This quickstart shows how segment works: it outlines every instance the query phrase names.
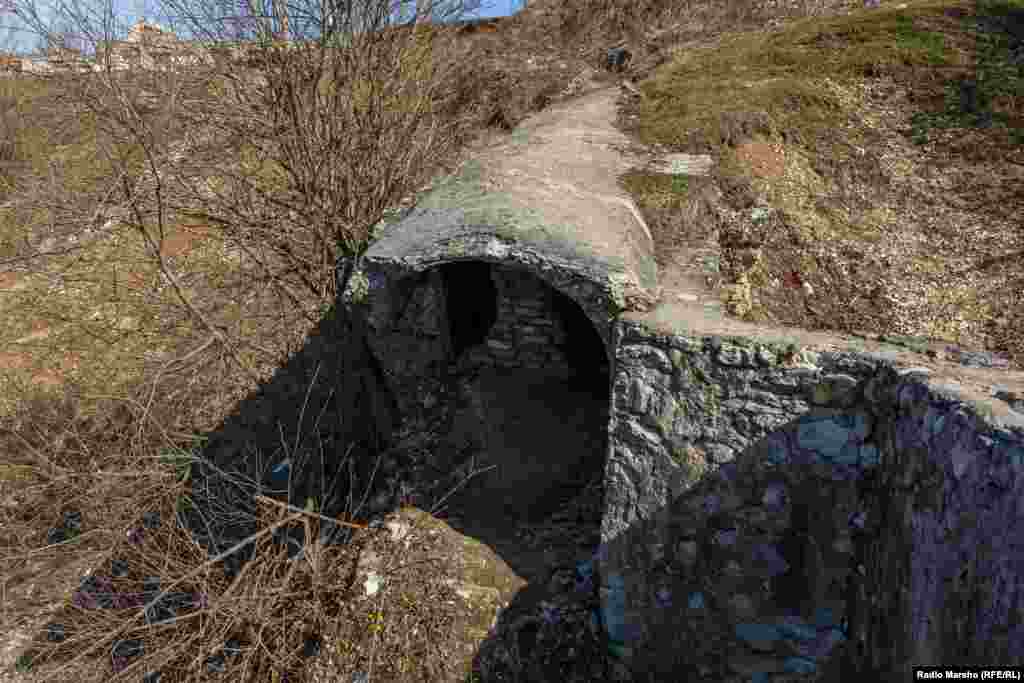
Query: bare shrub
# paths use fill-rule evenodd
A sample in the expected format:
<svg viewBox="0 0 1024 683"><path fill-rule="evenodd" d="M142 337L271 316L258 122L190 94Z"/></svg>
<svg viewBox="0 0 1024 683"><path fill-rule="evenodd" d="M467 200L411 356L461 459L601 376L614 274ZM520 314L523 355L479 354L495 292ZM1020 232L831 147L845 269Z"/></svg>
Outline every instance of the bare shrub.
<svg viewBox="0 0 1024 683"><path fill-rule="evenodd" d="M139 240L163 287L173 292L178 308L160 315L199 334L194 351L161 364L121 405L131 406L125 424L104 432L110 405L88 418L81 414L97 397L69 396L49 420L46 400L27 400L0 432L13 454L0 473L0 491L14 507L4 508L3 571L5 588L11 576L35 582L57 565L105 572L113 555L120 554L134 570L163 576L162 590L199 596L169 628L151 629L144 617L159 599L120 605L127 612L79 613L63 604L66 634L38 643L28 659L48 676L92 680L129 679L166 664L183 680L198 680L207 670L207 649L265 613L255 625L268 639L246 655L246 675L257 681L295 665L294 650L303 635L284 611L294 590L311 587L310 600L330 598L319 569L292 571L285 558L262 542L274 531L316 511L257 517L255 534L241 547L257 547L244 591L213 570L240 549L209 558L176 522L190 496L176 465L196 461L194 453L181 454L181 434L170 428L178 405L194 410L201 394L202 364L220 367L225 382L247 390L281 360L281 344L267 349L244 332L222 325L218 299L203 297L166 247L174 234L197 225L242 253L248 266L244 284L249 291L272 291L292 316L283 327L315 324L336 302L386 210L423 185L464 140L472 96L457 84L468 82L471 64L454 44L454 33L426 25L387 26L391 8L384 0L344 5L314 0L289 3L289 40L268 33L261 9L251 5L240 17L236 4L167 0L161 9L197 40L179 61L173 51L144 65L121 70L110 41L121 36L111 4L57 6L62 36L54 35L52 16L29 0L10 5L45 40L74 35L95 68L32 78L49 97L47 110L71 123L79 145L60 150L53 138L39 144L48 158L18 172L14 231L26 237L8 262L52 278L56 255L76 252L29 244L29 233L80 239L90 231L109 241ZM91 524L86 538L61 541L42 531L74 508ZM139 546L123 535L142 508L170 520ZM116 644L132 638L141 632L147 662L120 668ZM163 377L174 369L185 386L168 395ZM358 381L351 381L338 404L357 404ZM355 378L362 370L346 355L339 376ZM16 609L25 618L44 606L30 601ZM347 338L361 339L357 317L348 321ZM309 607L310 627L327 618L318 607ZM248 492L259 484L227 475ZM342 442L371 438L354 429ZM158 452L181 455L169 465ZM433 666L444 664L445 654L436 651ZM32 127L23 116L9 125ZM427 6L435 21L446 13ZM17 148L0 153L19 160Z"/></svg>
<svg viewBox="0 0 1024 683"><path fill-rule="evenodd" d="M247 289L273 291L297 319L290 326L314 324L334 303L386 210L421 186L465 141L474 98L456 85L473 82L469 61L455 43L455 33L422 22L393 27L389 2L338 3L313 0L288 4L288 39L269 31L264 9L252 5L240 15L237 3L164 0L161 11L176 18L173 27L194 37L190 43L177 42L149 62L124 70L113 51L117 27L112 7L75 4L62 8L64 33L54 36L34 0L13 3L20 18L49 40L67 42L68 26L94 61L93 71L62 76L58 108L95 139L93 164L78 168L90 182L71 182L71 171L51 165L23 181L17 208L50 223L49 232L77 235L99 225L140 238L164 285L174 292L180 310L165 317L186 322L215 345L204 344L204 356L224 355L253 382L281 359L243 334L232 334L217 322L217 308L194 297L183 273L166 257L165 242L176 229L198 227L240 252L249 265ZM420 11L436 20L460 15L463 6L430 4Z"/></svg>

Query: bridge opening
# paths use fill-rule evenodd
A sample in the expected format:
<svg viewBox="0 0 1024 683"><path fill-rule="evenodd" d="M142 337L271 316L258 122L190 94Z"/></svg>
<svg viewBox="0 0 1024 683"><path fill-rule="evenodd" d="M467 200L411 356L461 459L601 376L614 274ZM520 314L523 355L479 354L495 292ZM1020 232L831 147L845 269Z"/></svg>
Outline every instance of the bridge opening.
<svg viewBox="0 0 1024 683"><path fill-rule="evenodd" d="M449 361L461 367L485 367L497 370L530 370L568 383L570 390L606 397L610 390L608 357L603 340L581 306L568 295L549 285L526 269L476 261L448 263L439 267L443 282L449 340Z"/></svg>
<svg viewBox="0 0 1024 683"><path fill-rule="evenodd" d="M467 261L446 264L440 267L445 289L452 360L458 360L467 349L484 343L497 318L497 292L491 273L491 266L484 262Z"/></svg>
<svg viewBox="0 0 1024 683"><path fill-rule="evenodd" d="M569 297L555 289L551 289L551 301L553 310L565 334L561 349L566 359L570 388L598 395L607 393L610 389L609 364L604 344L591 322L578 304Z"/></svg>

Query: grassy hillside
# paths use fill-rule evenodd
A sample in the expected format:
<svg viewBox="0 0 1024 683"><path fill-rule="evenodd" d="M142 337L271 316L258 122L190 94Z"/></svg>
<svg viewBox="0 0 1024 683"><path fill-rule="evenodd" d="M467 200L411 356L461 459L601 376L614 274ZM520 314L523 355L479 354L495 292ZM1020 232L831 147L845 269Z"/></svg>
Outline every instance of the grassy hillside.
<svg viewBox="0 0 1024 683"><path fill-rule="evenodd" d="M770 320L803 327L920 336L997 351L1020 365L1024 360L1019 292L1024 278L1020 214L1024 131L1021 104L1024 91L1024 15L1018 2L915 2L905 6L888 3L835 18L794 21L781 30L738 34L682 53L642 83L633 128L643 142L695 153L710 153L722 167L716 178L689 180L685 192L665 193L666 178L627 178L627 187L669 201L648 203L665 263L688 242L715 241L722 251L717 282L733 313L751 320ZM774 214L760 225L724 225L720 204L735 212L770 207Z"/></svg>

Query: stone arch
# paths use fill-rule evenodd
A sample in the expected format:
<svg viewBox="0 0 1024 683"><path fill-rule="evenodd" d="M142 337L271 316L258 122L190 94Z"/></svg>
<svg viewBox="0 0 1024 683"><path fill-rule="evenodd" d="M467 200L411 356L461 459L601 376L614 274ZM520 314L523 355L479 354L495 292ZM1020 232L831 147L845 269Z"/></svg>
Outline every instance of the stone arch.
<svg viewBox="0 0 1024 683"><path fill-rule="evenodd" d="M582 307L571 297L555 288L522 267L478 261L460 261L439 266L445 291L445 304L451 361L511 369L527 369L558 376L567 380L576 388L595 392L608 390L608 357L603 341Z"/></svg>
<svg viewBox="0 0 1024 683"><path fill-rule="evenodd" d="M418 500L433 502L445 495L445 516L460 531L498 550L510 568L530 583L547 571L515 535L516 523L541 522L579 497L582 509L603 511L604 473L609 451L608 421L611 408L611 365L614 322L623 305L622 284L600 265L582 258L536 254L530 247L482 233L434 243L419 235L379 242L366 254L343 297L363 311L366 345L381 367L390 394L395 398L400 422L435 424L446 432L429 452L399 453L401 477L408 472ZM596 544L600 521L586 512L576 517ZM579 387L568 383L572 370L593 370ZM516 600L522 610L539 594L533 591ZM384 511L394 497L373 505ZM486 365L505 366L503 371L485 371ZM570 365L564 356L583 351ZM469 481L465 473L478 470Z"/></svg>
<svg viewBox="0 0 1024 683"><path fill-rule="evenodd" d="M573 299L552 288L552 307L565 333L563 351L568 363L569 380L575 388L596 392L608 390L610 379L610 365L606 347L581 307Z"/></svg>
<svg viewBox="0 0 1024 683"><path fill-rule="evenodd" d="M441 382L456 361L543 370L575 379L575 387L610 396L612 323L617 312L605 284L574 268L506 254L501 258L485 249L483 253L448 254L410 265L398 259L366 259L362 267L369 284L365 305L368 324L368 344L383 367L399 403L407 403L411 396L422 395L422 383ZM399 405L403 414L409 406Z"/></svg>

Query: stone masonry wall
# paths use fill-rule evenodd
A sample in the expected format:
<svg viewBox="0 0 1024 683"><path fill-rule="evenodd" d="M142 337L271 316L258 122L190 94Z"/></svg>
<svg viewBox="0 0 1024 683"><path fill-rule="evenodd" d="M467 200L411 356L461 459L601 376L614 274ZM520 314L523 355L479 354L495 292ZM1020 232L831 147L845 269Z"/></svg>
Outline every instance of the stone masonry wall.
<svg viewBox="0 0 1024 683"><path fill-rule="evenodd" d="M497 289L497 318L484 344L475 347L468 352L468 362L495 367L543 369L560 376L567 376L569 371L563 347L567 335L559 317L554 312L552 305L553 289L527 270L494 264L491 268L493 279Z"/></svg>
<svg viewBox="0 0 1024 683"><path fill-rule="evenodd" d="M611 320L618 309L596 275L552 257L543 258L487 235L467 235L455 249L452 245L431 244L429 250L402 258L367 255L346 296L361 302L368 329L366 342L385 373L390 391L396 399L399 416L415 410L420 397L435 394L447 371L451 349L447 331L448 318L443 279L437 266L458 261L474 260L491 264L499 292L499 310L489 354L498 351L502 356L466 354L468 361L539 363L542 356L553 372L564 371L564 359L555 345L562 342L564 331L547 317L551 315L550 298L556 290L577 303L607 348L611 342ZM527 343L526 355L520 358L499 346L512 344L518 354L520 341Z"/></svg>
<svg viewBox="0 0 1024 683"><path fill-rule="evenodd" d="M853 352L805 352L743 340L655 335L632 323L620 323L605 492L601 569L603 619L613 643L643 680L785 681L807 679L908 680L910 665L1024 664L1024 418L1022 397L1006 393L981 407L960 397L952 387L930 385L926 368L897 369L882 356Z"/></svg>
<svg viewBox="0 0 1024 683"><path fill-rule="evenodd" d="M367 320L371 332L367 341L386 374L390 391L398 402L399 415L408 415L421 395L434 391L444 375L450 353L443 279L437 269L432 269L414 276L387 282L388 292L374 299L375 309Z"/></svg>

